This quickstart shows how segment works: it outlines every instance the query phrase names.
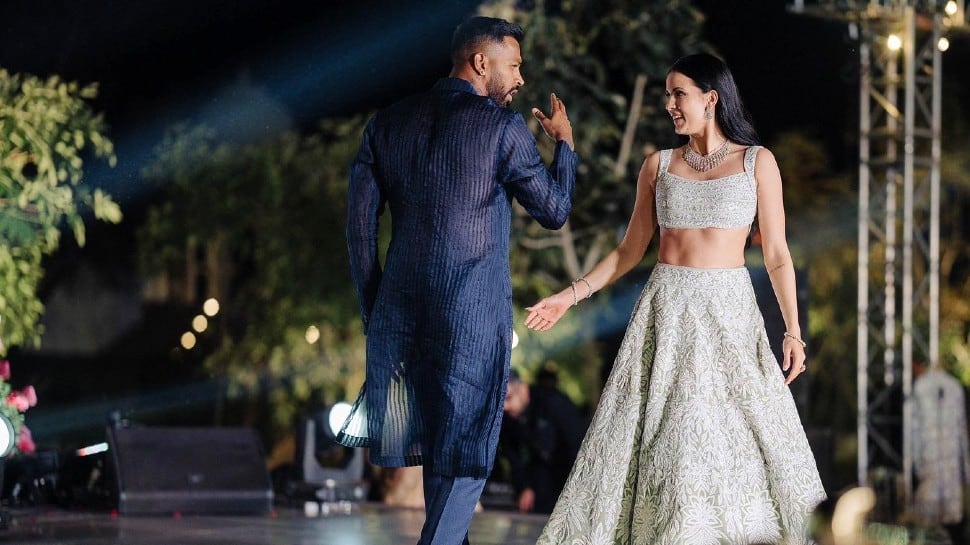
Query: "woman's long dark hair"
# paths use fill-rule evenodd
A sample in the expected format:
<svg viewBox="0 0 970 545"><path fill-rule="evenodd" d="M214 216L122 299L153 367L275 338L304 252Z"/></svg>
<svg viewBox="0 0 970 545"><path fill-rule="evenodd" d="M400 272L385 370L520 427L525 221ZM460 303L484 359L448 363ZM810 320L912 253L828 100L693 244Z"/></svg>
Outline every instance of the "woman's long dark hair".
<svg viewBox="0 0 970 545"><path fill-rule="evenodd" d="M704 93L714 90L718 93L718 103L715 109L715 115L719 126L729 140L742 145L759 145L759 139L750 116L743 104L733 76L726 64L715 56L705 53L683 56L673 64L668 73L676 72L691 78Z"/></svg>

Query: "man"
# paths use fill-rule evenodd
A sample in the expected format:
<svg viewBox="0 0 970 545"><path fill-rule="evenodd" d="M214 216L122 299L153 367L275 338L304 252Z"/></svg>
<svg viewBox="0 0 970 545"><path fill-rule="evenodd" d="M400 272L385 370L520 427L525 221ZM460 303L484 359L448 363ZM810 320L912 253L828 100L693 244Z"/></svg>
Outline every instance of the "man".
<svg viewBox="0 0 970 545"><path fill-rule="evenodd" d="M474 17L457 27L452 42L453 71L429 91L404 100L376 114L367 127L350 175L347 234L352 270L367 338L366 384L339 438L345 445L369 447L371 462L388 468L422 464L426 517L419 545L467 543L467 530L477 501L494 461L510 360L512 328L510 272L508 259L513 197L545 228L561 228L569 214L578 158L573 151L572 131L563 102L552 94L549 116L534 108L533 113L547 134L557 141L553 163L547 171L523 118L507 107L524 82L520 73L522 28L499 19ZM391 239L383 268L378 259L378 219L386 204L392 215Z"/></svg>
<svg viewBox="0 0 970 545"><path fill-rule="evenodd" d="M501 431L500 444L501 456L508 461L509 479L516 492L516 507L521 512L551 513L575 460L586 429L579 411L570 399L555 387L556 374L544 368L537 374L536 383L531 387L520 379L516 371L510 373L505 403L505 420Z"/></svg>

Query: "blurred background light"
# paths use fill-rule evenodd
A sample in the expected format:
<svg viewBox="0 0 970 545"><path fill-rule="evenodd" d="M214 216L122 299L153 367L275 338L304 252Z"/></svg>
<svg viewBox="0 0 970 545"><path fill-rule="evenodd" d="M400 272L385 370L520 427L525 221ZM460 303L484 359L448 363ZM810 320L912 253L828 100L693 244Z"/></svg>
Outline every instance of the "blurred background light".
<svg viewBox="0 0 970 545"><path fill-rule="evenodd" d="M214 298L209 298L204 302L203 307L203 311L206 316L212 317L219 313L220 305L218 301Z"/></svg>
<svg viewBox="0 0 970 545"><path fill-rule="evenodd" d="M193 348L196 344L196 336L191 332L186 332L181 336L180 343L184 349L189 350Z"/></svg>

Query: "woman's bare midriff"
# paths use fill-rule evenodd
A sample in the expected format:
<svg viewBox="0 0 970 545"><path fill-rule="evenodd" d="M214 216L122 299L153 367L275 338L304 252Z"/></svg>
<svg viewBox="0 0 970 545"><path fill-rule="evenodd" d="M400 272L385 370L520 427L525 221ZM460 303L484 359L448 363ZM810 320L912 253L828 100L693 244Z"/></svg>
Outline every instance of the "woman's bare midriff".
<svg viewBox="0 0 970 545"><path fill-rule="evenodd" d="M744 266L744 249L749 231L747 227L732 229L708 228L698 229L661 229L658 260L660 263L695 268L735 268Z"/></svg>

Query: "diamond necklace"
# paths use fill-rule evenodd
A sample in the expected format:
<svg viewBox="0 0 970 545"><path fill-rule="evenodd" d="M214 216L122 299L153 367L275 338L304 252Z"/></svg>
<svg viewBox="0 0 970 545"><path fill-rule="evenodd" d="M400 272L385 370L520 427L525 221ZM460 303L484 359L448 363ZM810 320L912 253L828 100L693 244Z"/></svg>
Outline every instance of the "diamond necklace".
<svg viewBox="0 0 970 545"><path fill-rule="evenodd" d="M706 155L702 155L695 151L689 141L684 150L682 157L689 166L696 171L703 172L709 171L719 165L726 156L729 146L729 140L725 139L722 145L712 152Z"/></svg>

